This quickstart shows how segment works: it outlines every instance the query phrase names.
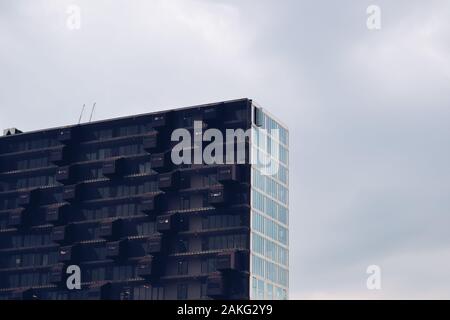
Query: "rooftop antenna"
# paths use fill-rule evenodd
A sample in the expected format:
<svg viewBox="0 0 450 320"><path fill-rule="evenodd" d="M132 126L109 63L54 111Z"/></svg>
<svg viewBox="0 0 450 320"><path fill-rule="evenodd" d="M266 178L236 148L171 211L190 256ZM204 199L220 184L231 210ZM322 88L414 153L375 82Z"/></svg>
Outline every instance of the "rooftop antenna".
<svg viewBox="0 0 450 320"><path fill-rule="evenodd" d="M91 113L90 117L89 122L91 122L94 112L96 104L96 102L94 102L91 112Z"/></svg>
<svg viewBox="0 0 450 320"><path fill-rule="evenodd" d="M84 103L82 109L79 119L78 124L82 123L81 122L82 116L84 112L85 108L85 104Z"/></svg>

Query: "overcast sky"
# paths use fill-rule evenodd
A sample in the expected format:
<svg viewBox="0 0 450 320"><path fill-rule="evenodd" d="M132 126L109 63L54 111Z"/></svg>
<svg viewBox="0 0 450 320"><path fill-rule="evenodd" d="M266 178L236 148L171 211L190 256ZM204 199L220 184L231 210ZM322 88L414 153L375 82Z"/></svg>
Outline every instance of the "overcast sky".
<svg viewBox="0 0 450 320"><path fill-rule="evenodd" d="M252 98L285 122L290 127L290 271L290 297L297 299L326 298L450 298L450 2L430 0L327 1L319 0L222 0L82 1L0 0L0 128L17 127L25 131L76 123L83 104L97 103L96 120L190 105L244 97ZM372 292L366 288L366 267L374 264L382 268L382 290ZM381 8L381 30L368 30L366 9L373 3ZM72 3L81 9L81 29L67 28L67 9Z"/></svg>

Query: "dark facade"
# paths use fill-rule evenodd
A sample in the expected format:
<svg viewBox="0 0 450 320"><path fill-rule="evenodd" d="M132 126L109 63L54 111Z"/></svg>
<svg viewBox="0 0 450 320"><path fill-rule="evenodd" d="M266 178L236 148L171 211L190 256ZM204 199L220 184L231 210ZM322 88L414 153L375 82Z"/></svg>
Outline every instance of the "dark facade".
<svg viewBox="0 0 450 320"><path fill-rule="evenodd" d="M0 299L250 299L250 211L251 167L249 163L220 165L191 164L173 165L169 154L175 142L170 141L170 133L177 128L193 129L193 121L201 120L205 128L238 128L247 129L252 126L252 101L247 99L237 100L71 126L11 135L0 138ZM81 290L69 290L66 285L67 269L72 264L81 268ZM248 141L245 145L248 154Z"/></svg>

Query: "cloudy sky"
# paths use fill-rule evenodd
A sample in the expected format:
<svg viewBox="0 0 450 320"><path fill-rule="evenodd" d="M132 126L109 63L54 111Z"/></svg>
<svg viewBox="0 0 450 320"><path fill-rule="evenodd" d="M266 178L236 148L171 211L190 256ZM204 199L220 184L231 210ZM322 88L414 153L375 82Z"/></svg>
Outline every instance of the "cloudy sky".
<svg viewBox="0 0 450 320"><path fill-rule="evenodd" d="M74 0L70 1L0 0L0 128L17 127L25 131L76 123L82 105L97 102L96 120L241 97L251 97L289 125L291 138L290 241L290 297L298 299L331 298L450 298L450 2L433 0L324 1L320 0L178 0L126 1ZM381 291L366 289L366 270L369 265L379 265L382 272ZM381 30L369 30L366 25L368 5L377 4L381 10ZM81 9L81 28L73 30L67 27L68 7L73 4Z"/></svg>

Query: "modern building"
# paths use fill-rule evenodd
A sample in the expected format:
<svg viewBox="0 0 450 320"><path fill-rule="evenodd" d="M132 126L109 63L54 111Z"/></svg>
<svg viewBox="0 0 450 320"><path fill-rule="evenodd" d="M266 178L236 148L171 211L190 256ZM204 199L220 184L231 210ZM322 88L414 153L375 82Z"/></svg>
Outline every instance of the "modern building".
<svg viewBox="0 0 450 320"><path fill-rule="evenodd" d="M5 136L0 138L0 299L127 299L134 300L189 299L288 299L288 135L287 128L248 98L222 102L24 133L14 129L5 130ZM217 141L223 147L225 160L207 164L204 158L196 159L195 154L202 156L208 147L205 137L208 129L218 129L226 138L229 132L250 132L247 138ZM171 140L174 130L182 128L191 135L193 141L178 154L189 155L193 161L176 164L173 157L175 148L180 142ZM217 149L210 153L220 160L220 153ZM77 272L81 277L78 289Z"/></svg>

